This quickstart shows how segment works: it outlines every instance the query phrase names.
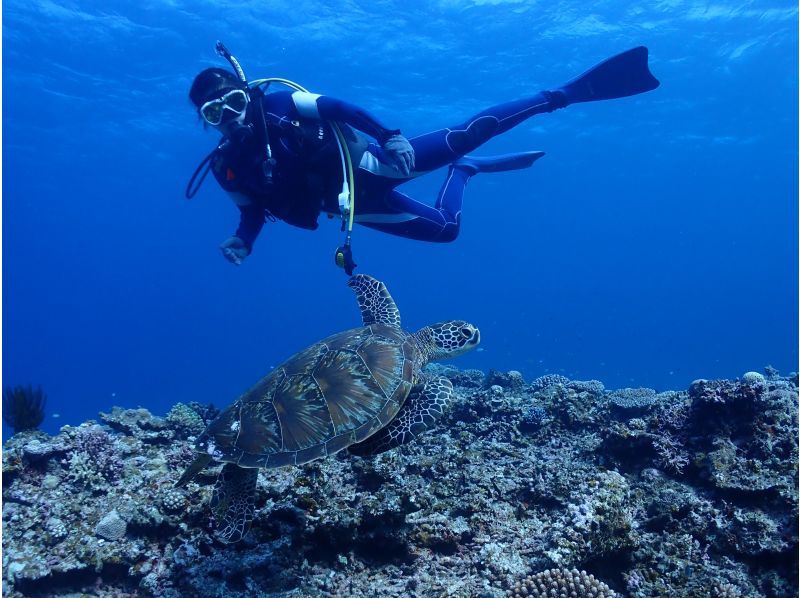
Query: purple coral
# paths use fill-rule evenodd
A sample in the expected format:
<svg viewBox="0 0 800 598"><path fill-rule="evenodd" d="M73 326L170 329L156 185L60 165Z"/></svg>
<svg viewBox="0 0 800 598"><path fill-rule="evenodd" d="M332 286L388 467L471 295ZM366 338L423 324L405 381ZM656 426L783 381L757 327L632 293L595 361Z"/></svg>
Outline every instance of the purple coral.
<svg viewBox="0 0 800 598"><path fill-rule="evenodd" d="M658 456L656 463L661 469L673 471L674 473L681 474L686 466L689 462L689 456L684 447L682 442L678 440L668 433L661 434L663 435L654 436L652 440L653 447Z"/></svg>

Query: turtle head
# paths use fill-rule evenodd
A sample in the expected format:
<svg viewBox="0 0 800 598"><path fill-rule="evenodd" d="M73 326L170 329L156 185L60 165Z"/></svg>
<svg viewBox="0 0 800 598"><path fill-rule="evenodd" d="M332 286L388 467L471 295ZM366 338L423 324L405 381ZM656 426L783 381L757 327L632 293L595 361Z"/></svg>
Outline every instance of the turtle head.
<svg viewBox="0 0 800 598"><path fill-rule="evenodd" d="M480 333L477 327L462 320L452 320L427 326L418 332L417 336L423 343L430 361L434 361L456 357L478 346L480 342Z"/></svg>

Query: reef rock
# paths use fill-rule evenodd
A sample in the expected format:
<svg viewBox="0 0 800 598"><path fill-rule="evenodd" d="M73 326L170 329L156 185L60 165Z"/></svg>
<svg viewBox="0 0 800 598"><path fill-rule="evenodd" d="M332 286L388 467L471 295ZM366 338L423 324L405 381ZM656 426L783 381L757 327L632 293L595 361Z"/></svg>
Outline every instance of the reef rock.
<svg viewBox="0 0 800 598"><path fill-rule="evenodd" d="M240 544L223 545L214 540L209 501L217 470L208 470L182 490L172 486L193 456L192 439L215 411L197 404L177 405L161 418L143 409L113 409L98 422L66 427L54 438L40 432L16 434L5 443L3 454L3 596L197 596L525 596L572 591L601 596L797 596L798 524L797 377L745 375L741 380L696 381L687 391L660 393L646 389L606 390L599 381L571 381L561 376L545 375L526 385L518 373L464 371L436 365L454 384L459 398L435 429L400 449L367 459L341 454L302 466L259 472L257 510L251 531Z"/></svg>

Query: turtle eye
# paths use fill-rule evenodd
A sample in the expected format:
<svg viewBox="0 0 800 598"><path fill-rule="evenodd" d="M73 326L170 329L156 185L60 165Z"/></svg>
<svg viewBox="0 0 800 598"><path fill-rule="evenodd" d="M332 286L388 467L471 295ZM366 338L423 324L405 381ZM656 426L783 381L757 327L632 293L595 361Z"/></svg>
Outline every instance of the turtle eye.
<svg viewBox="0 0 800 598"><path fill-rule="evenodd" d="M469 328L465 327L461 329L461 333L465 338L469 338L472 336L472 332Z"/></svg>

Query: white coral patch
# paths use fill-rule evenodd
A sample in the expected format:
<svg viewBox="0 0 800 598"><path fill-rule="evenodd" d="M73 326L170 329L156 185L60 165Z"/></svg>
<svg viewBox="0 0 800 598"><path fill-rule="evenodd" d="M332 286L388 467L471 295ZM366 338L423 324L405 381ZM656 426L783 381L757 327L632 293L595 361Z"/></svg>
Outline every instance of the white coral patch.
<svg viewBox="0 0 800 598"><path fill-rule="evenodd" d="M233 432L238 432L240 428L240 423L238 420L231 423L230 430Z"/></svg>

